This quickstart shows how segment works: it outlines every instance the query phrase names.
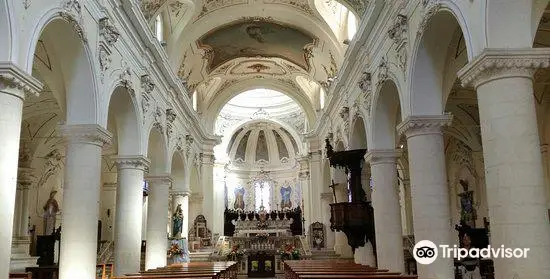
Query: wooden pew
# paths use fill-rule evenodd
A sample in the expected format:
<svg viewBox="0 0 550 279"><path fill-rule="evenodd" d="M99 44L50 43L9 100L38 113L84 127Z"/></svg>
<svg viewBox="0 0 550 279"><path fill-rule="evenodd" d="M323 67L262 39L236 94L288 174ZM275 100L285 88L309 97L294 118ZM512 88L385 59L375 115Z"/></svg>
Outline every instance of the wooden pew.
<svg viewBox="0 0 550 279"><path fill-rule="evenodd" d="M7 278L12 279L21 278L28 279L32 279L32 273L30 272L26 272L28 273L9 273L9 277Z"/></svg>
<svg viewBox="0 0 550 279"><path fill-rule="evenodd" d="M285 261L284 265L285 273L285 278L294 279L326 279L330 278L345 279L416 279L418 276L403 275L398 272L391 272L387 270L380 270L376 268L368 266L363 266L350 261L340 260L303 260L301 261Z"/></svg>
<svg viewBox="0 0 550 279"><path fill-rule="evenodd" d="M238 267L236 262L197 262L195 263L189 263L177 264L165 267L153 269L132 274L126 274L125 276L113 277L113 279L120 279L129 278L142 279L187 278L196 278L231 279L237 279Z"/></svg>

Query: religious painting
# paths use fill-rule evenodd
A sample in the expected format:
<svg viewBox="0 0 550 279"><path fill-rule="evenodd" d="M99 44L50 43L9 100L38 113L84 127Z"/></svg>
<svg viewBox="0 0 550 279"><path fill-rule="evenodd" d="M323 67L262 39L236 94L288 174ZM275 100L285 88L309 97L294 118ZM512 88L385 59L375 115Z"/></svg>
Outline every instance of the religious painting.
<svg viewBox="0 0 550 279"><path fill-rule="evenodd" d="M244 198L245 190L242 185L239 185L239 186L235 188L234 193L235 196L234 209L239 209L244 210L245 206Z"/></svg>
<svg viewBox="0 0 550 279"><path fill-rule="evenodd" d="M292 190L291 186L287 184L288 185L283 186L280 188L281 200L281 209L283 209L288 208L288 209L292 208L292 203L291 198Z"/></svg>
<svg viewBox="0 0 550 279"><path fill-rule="evenodd" d="M236 58L244 57L257 58L255 57L271 58L276 57L288 60L308 71L309 71L308 54L310 48L315 44L316 40L313 36L295 28L269 21L261 20L248 20L246 21L241 21L222 27L207 34L200 38L197 43L200 48L204 49L209 60L208 69L213 70L225 63Z"/></svg>

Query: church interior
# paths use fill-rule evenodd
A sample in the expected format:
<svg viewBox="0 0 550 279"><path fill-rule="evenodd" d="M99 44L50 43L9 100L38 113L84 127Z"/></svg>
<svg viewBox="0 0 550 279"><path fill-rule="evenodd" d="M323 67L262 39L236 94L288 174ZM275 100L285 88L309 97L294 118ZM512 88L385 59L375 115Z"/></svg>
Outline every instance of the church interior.
<svg viewBox="0 0 550 279"><path fill-rule="evenodd" d="M550 7L549 0L38 0L0 0L0 248L0 278L80 279L167 278L270 278L549 279L550 271L550 99ZM521 256L468 256L465 260L440 253L422 256L424 242L469 250L492 247L529 250Z"/></svg>

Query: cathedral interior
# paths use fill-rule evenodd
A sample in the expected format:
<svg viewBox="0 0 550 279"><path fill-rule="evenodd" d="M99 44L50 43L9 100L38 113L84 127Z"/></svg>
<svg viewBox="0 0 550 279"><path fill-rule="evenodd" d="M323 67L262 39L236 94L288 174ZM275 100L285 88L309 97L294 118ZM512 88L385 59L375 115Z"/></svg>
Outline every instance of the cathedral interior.
<svg viewBox="0 0 550 279"><path fill-rule="evenodd" d="M80 279L115 278L293 278L548 279L550 275L550 100L550 5L548 0L36 0L0 0L0 248L0 278ZM451 254L451 248L469 253L463 257Z"/></svg>

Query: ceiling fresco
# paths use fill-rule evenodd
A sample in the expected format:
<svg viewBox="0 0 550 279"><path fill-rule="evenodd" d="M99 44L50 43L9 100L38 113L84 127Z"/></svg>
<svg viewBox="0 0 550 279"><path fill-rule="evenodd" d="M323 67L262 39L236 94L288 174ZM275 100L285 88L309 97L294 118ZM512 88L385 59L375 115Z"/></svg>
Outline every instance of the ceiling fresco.
<svg viewBox="0 0 550 279"><path fill-rule="evenodd" d="M199 48L204 49L208 56L208 70L211 71L231 60L241 57L258 58L256 57L271 58L283 58L295 64L308 71L310 67L309 59L311 48L315 46L317 39L310 35L297 29L279 24L274 22L250 20L235 23L218 29L205 35L198 40ZM254 71L258 71L267 70L266 66L256 65L256 68L250 68Z"/></svg>

